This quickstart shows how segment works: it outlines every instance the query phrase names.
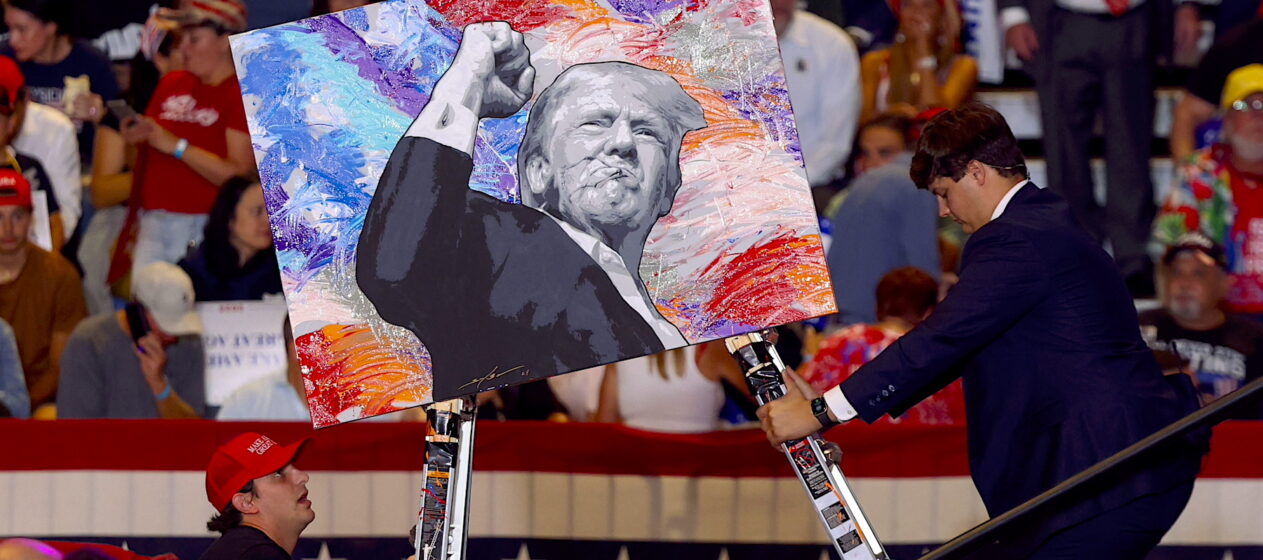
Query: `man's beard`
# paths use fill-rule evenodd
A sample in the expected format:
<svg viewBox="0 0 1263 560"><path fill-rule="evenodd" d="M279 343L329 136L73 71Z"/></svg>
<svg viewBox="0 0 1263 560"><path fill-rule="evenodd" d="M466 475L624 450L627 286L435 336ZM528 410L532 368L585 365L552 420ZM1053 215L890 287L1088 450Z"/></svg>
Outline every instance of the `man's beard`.
<svg viewBox="0 0 1263 560"><path fill-rule="evenodd" d="M1201 303L1194 299L1182 298L1172 298L1167 308L1169 313L1178 320L1189 322L1195 322L1203 318L1205 308Z"/></svg>
<svg viewBox="0 0 1263 560"><path fill-rule="evenodd" d="M1244 138L1240 135L1236 134L1230 134L1228 138L1228 142L1232 149L1233 155L1238 158L1252 162L1258 162L1263 161L1263 141Z"/></svg>

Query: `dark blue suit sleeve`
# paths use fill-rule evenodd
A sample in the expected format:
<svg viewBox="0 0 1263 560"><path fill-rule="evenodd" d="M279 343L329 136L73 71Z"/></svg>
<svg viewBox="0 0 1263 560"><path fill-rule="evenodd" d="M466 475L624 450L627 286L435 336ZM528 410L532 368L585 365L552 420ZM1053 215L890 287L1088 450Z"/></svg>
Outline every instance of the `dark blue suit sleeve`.
<svg viewBox="0 0 1263 560"><path fill-rule="evenodd" d="M864 421L873 422L885 414L898 415L960 376L960 367L981 349L1001 335L1046 296L1050 289L1049 275L1038 251L1020 232L1005 224L993 223L980 229L967 243L959 282L927 320L897 341L841 385L842 392Z"/></svg>

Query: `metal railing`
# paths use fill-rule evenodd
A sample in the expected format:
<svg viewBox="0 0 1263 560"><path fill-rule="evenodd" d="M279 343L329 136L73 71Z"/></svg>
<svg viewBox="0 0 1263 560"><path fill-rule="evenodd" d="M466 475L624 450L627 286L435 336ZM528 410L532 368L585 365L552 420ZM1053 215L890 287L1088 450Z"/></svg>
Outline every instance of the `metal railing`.
<svg viewBox="0 0 1263 560"><path fill-rule="evenodd" d="M1244 386L1101 461L1020 505L973 528L920 558L920 560L943 560L964 558L996 540L1012 529L1063 496L1118 469L1150 451L1193 431L1215 425L1226 419L1232 410L1263 391L1263 377L1252 381Z"/></svg>

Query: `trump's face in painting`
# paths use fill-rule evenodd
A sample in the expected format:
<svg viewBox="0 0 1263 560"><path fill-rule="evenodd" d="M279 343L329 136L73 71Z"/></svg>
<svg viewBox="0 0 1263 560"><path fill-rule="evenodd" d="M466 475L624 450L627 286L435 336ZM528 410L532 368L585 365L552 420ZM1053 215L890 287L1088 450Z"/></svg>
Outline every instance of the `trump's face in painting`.
<svg viewBox="0 0 1263 560"><path fill-rule="evenodd" d="M582 230L616 237L633 232L647 232L658 218L667 214L680 183L679 156L683 133L703 125L698 103L687 96L674 80L662 73L619 62L576 66L564 73L550 88L552 98L537 104L533 117L544 121L526 135L539 145L530 147L524 138L523 149L526 153L524 201L543 209Z"/></svg>

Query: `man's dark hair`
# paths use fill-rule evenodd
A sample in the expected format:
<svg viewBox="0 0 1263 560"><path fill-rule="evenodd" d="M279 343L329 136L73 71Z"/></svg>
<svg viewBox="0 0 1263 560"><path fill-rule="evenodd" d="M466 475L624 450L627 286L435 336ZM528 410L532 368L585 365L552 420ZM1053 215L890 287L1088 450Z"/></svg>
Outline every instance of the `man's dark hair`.
<svg viewBox="0 0 1263 560"><path fill-rule="evenodd" d="M922 130L910 168L910 176L918 188L927 189L939 176L958 181L964 176L969 162L976 161L994 168L1004 177L1028 177L1027 169L1016 139L1002 115L990 106L976 102L969 102L956 109L943 112L928 122Z"/></svg>
<svg viewBox="0 0 1263 560"><path fill-rule="evenodd" d="M938 284L930 274L916 267L903 267L892 271L883 276L879 282L876 290L877 316L879 320L889 317L901 318L910 322L918 322L931 309L937 304Z"/></svg>
<svg viewBox="0 0 1263 560"><path fill-rule="evenodd" d="M206 524L208 530L223 534L232 529L240 526L243 519L243 514L230 503L225 508L213 516ZM256 496L254 482L250 480L238 493L250 493Z"/></svg>

